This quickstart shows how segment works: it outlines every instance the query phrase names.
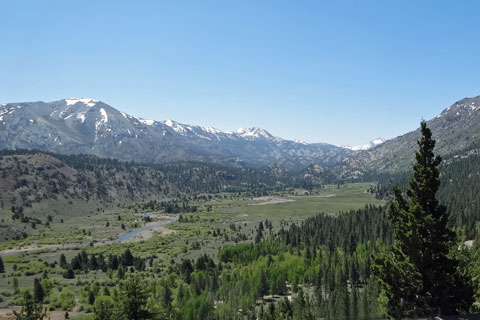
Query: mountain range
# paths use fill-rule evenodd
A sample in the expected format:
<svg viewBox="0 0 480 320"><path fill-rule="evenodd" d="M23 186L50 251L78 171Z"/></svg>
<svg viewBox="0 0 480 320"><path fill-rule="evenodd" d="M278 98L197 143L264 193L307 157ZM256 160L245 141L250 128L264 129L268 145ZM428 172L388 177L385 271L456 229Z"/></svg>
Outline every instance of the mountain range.
<svg viewBox="0 0 480 320"><path fill-rule="evenodd" d="M368 172L389 173L408 170L412 162L420 133L418 129L387 141L378 138L364 145L353 147L341 147L325 143L308 143L279 138L260 128L241 128L236 131L223 131L214 128L183 124L170 120L163 121L147 120L126 114L98 100L73 98L49 102L8 103L0 106L0 149L36 149L64 154L87 154L145 163L164 163L182 161L200 161L243 166L259 167L269 165L275 165L290 169L300 170L305 169L312 174L334 175L338 178L349 180L362 179ZM436 152L443 156L464 154L480 146L480 96L472 98L465 98L444 109L439 115L427 122L437 142Z"/></svg>
<svg viewBox="0 0 480 320"><path fill-rule="evenodd" d="M47 103L43 102L11 103L0 105L0 149L36 149L60 153L75 154L90 154L102 157L110 157L128 161L161 163L187 160L206 161L255 166L279 164L289 168L302 168L314 163L327 166L333 166L356 152L355 151L325 143L307 143L300 141L292 141L273 136L262 128L241 128L234 132L218 130L214 128L183 124L170 120L163 121L147 120L123 113L97 99L65 99Z"/></svg>

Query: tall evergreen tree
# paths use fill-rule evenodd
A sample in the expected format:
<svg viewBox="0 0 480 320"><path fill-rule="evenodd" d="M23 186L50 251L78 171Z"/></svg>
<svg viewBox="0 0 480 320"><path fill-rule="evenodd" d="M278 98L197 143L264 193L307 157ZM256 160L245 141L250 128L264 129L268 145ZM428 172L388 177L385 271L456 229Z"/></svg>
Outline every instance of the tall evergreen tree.
<svg viewBox="0 0 480 320"><path fill-rule="evenodd" d="M128 279L121 285L122 303L122 308L123 314L127 320L141 320L148 319L152 316L150 314L146 309L148 295L147 288L147 284L137 276Z"/></svg>
<svg viewBox="0 0 480 320"><path fill-rule="evenodd" d="M458 263L451 255L456 250L455 235L447 226L448 218L445 207L439 204L436 198L436 194L440 184L438 167L441 161L440 157L434 155L435 140L432 139L432 134L425 121L421 121L421 128L422 137L418 142L419 148L415 156L416 161L413 167L414 171L405 196L398 188L394 187L394 199L388 206L387 214L392 226L394 234L394 243L388 251L376 256L373 271L379 278L385 295L388 301L387 305L388 313L393 317L412 316L429 316L439 313L455 313L462 304L468 304L467 292L457 279L455 274Z"/></svg>
<svg viewBox="0 0 480 320"><path fill-rule="evenodd" d="M114 318L114 302L112 298L108 296L101 296L95 300L93 307L94 315L94 320L113 320Z"/></svg>
<svg viewBox="0 0 480 320"><path fill-rule="evenodd" d="M4 273L5 271L4 264L2 259L0 256L0 273Z"/></svg>
<svg viewBox="0 0 480 320"><path fill-rule="evenodd" d="M23 303L22 307L20 312L13 311L14 314L17 320L40 320L45 319L46 315L46 309L43 309L41 303L35 302L32 296L29 291L25 291Z"/></svg>
<svg viewBox="0 0 480 320"><path fill-rule="evenodd" d="M68 267L68 266L65 255L63 253L60 255L59 262L60 267L64 269Z"/></svg>
<svg viewBox="0 0 480 320"><path fill-rule="evenodd" d="M36 303L42 303L44 299L45 295L45 293L42 285L39 279L35 278L34 281L34 299Z"/></svg>

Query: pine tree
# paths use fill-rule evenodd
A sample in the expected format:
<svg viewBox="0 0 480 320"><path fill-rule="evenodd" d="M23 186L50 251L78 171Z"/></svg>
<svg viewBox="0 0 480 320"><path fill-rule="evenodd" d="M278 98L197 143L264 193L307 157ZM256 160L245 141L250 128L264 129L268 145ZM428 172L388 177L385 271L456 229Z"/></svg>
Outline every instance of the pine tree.
<svg viewBox="0 0 480 320"><path fill-rule="evenodd" d="M269 290L267 279L267 277L262 267L260 274L259 284L258 293L259 296L262 297L268 294Z"/></svg>
<svg viewBox="0 0 480 320"><path fill-rule="evenodd" d="M439 165L442 159L433 153L435 143L425 121L421 121L421 128L422 137L418 142L419 149L415 156L416 162L413 167L413 176L410 180L405 196L398 188L394 187L394 200L388 204L387 214L394 232L394 244L388 251L376 256L373 271L379 278L382 285L383 294L388 300L387 307L389 315L397 317L408 316L429 316L439 313L454 313L462 304L468 304L468 299L464 297L465 291L456 279L455 274L458 263L450 254L456 250L455 235L447 226L448 218L445 207L439 204L436 198L436 194L440 185L439 174Z"/></svg>
<svg viewBox="0 0 480 320"><path fill-rule="evenodd" d="M163 280L162 285L162 301L163 307L164 307L168 310L170 310L172 306L172 302L173 300L172 296L172 292L167 282Z"/></svg>
<svg viewBox="0 0 480 320"><path fill-rule="evenodd" d="M93 305L95 301L95 294L91 291L89 291L88 299L88 303L91 305Z"/></svg>
<svg viewBox="0 0 480 320"><path fill-rule="evenodd" d="M66 270L63 274L63 277L67 279L73 279L75 278L75 274L72 268L68 268L67 271Z"/></svg>
<svg viewBox="0 0 480 320"><path fill-rule="evenodd" d="M45 295L44 289L43 288L39 279L35 278L34 281L34 300L36 303L40 303L43 302Z"/></svg>
<svg viewBox="0 0 480 320"><path fill-rule="evenodd" d="M43 309L41 303L35 302L32 296L29 291L25 291L23 304L20 312L13 311L14 314L17 320L40 320L45 319L46 315L46 309Z"/></svg>
<svg viewBox="0 0 480 320"><path fill-rule="evenodd" d="M4 264L2 259L0 256L0 273L4 273L5 271Z"/></svg>
<svg viewBox="0 0 480 320"><path fill-rule="evenodd" d="M96 299L93 306L94 316L93 320L113 320L114 318L114 302L112 298L108 296L100 296L100 297Z"/></svg>
<svg viewBox="0 0 480 320"><path fill-rule="evenodd" d="M18 278L15 277L14 276L12 285L14 293L17 294L19 291L19 285Z"/></svg>
<svg viewBox="0 0 480 320"><path fill-rule="evenodd" d="M122 307L123 313L126 317L127 320L138 320L149 319L150 315L146 308L147 301L148 295L146 283L138 277L128 278L121 286L122 300Z"/></svg>

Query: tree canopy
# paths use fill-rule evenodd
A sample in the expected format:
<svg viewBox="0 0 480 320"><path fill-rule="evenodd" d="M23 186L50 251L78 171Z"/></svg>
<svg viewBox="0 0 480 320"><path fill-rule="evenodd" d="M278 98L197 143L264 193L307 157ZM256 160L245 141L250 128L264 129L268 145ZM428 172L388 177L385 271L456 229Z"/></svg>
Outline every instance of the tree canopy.
<svg viewBox="0 0 480 320"><path fill-rule="evenodd" d="M411 316L429 316L441 313L447 314L456 312L463 307L469 305L469 291L457 274L457 268L460 262L454 257L457 250L455 233L448 228L448 217L445 207L439 204L436 195L440 185L439 172L440 157L434 154L435 141L429 128L427 128L426 122L421 121L421 132L422 136L418 142L418 150L415 155L416 162L413 167L413 175L410 180L405 195L399 188L394 187L394 199L388 204L387 215L392 225L394 241L392 246L384 252L376 255L373 270L380 280L384 295L387 299L387 308L389 315L394 317Z"/></svg>

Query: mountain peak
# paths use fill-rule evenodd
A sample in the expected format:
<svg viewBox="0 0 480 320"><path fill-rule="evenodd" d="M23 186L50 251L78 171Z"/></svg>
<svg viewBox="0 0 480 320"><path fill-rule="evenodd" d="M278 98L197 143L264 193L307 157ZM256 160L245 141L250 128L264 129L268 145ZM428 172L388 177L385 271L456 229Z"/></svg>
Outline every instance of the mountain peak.
<svg viewBox="0 0 480 320"><path fill-rule="evenodd" d="M471 117L473 112L480 110L480 96L472 98L465 98L455 103L442 111L435 119L439 119L445 116L451 119L462 117L467 118Z"/></svg>
<svg viewBox="0 0 480 320"><path fill-rule="evenodd" d="M241 127L235 132L242 137L259 138L269 138L273 137L270 133L265 130L261 128L255 127L248 128L244 127Z"/></svg>
<svg viewBox="0 0 480 320"><path fill-rule="evenodd" d="M96 105L96 104L101 101L98 100L86 98L68 98L70 99L66 99L62 100L65 101L67 105L67 106L74 105L78 103L81 103L89 107L92 107Z"/></svg>

